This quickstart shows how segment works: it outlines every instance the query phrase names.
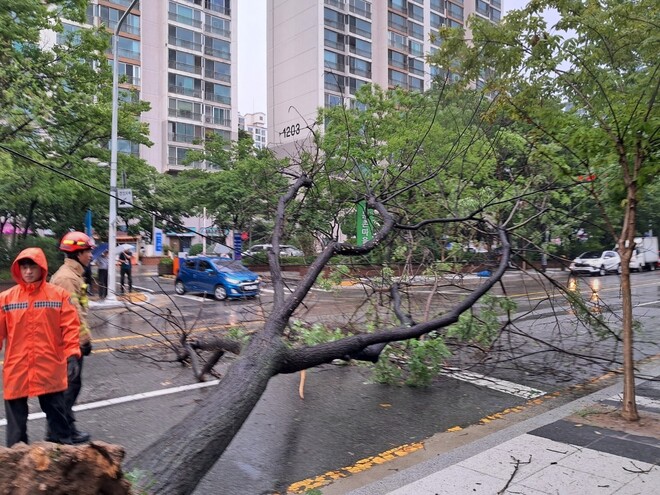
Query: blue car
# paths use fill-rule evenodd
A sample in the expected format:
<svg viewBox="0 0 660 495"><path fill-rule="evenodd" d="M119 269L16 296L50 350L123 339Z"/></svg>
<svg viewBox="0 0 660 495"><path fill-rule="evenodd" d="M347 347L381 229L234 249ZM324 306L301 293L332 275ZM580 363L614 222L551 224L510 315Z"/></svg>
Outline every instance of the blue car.
<svg viewBox="0 0 660 495"><path fill-rule="evenodd" d="M228 298L236 298L255 297L259 295L260 280L258 275L247 268L238 261L224 259L216 257L197 256L185 259L180 265L175 282L175 292L180 295L187 292L211 294L218 300L224 300Z"/></svg>

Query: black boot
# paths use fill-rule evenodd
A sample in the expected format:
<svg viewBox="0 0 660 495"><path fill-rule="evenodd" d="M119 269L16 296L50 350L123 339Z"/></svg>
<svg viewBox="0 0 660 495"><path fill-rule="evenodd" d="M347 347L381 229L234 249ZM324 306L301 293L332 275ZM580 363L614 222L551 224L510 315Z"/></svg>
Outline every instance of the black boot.
<svg viewBox="0 0 660 495"><path fill-rule="evenodd" d="M76 429L74 429L71 438L73 444L79 444L89 442L91 437L89 433L81 432Z"/></svg>

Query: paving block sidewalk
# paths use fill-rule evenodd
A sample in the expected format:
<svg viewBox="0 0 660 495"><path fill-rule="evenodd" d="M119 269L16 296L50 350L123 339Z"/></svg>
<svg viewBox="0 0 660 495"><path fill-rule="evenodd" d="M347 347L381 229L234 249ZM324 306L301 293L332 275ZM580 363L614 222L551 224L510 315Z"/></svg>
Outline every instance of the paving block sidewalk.
<svg viewBox="0 0 660 495"><path fill-rule="evenodd" d="M637 390L637 402L641 420L631 423L620 418L619 411L622 389L621 382L612 386L492 434L486 437L352 491L346 491L347 495L461 495L465 494L584 495L660 495L660 364L657 359L640 368Z"/></svg>

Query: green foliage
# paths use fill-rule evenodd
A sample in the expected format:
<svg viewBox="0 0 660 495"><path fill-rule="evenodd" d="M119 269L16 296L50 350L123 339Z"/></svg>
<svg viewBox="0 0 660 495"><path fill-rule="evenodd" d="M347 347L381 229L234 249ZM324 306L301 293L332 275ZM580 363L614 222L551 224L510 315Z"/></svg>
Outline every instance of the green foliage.
<svg viewBox="0 0 660 495"><path fill-rule="evenodd" d="M237 341L244 345L248 343L250 339L250 335L245 328L241 327L237 327L231 326L227 332L227 336L229 339Z"/></svg>
<svg viewBox="0 0 660 495"><path fill-rule="evenodd" d="M54 273L63 262L64 256L58 249L58 241L52 238L32 236L24 238L17 238L13 244L9 244L6 239L0 239L0 271L3 271L11 280L10 268L17 255L24 249L31 247L37 247L41 248L46 256L50 274Z"/></svg>
<svg viewBox="0 0 660 495"><path fill-rule="evenodd" d="M124 473L124 478L131 483L132 493L135 495L147 495L151 493L150 489L155 483L152 477L145 471L137 469Z"/></svg>
<svg viewBox="0 0 660 495"><path fill-rule="evenodd" d="M191 256L195 256L201 254L203 250L203 244L199 243L198 243L191 245L188 254Z"/></svg>
<svg viewBox="0 0 660 495"><path fill-rule="evenodd" d="M335 341L347 336L347 334L339 328L331 329L320 323L309 324L298 320L294 320L290 322L291 334L296 342L300 342L305 346L313 346L323 343Z"/></svg>
<svg viewBox="0 0 660 495"><path fill-rule="evenodd" d="M498 336L502 326L499 320L499 316L503 313L509 313L515 310L517 304L511 299L488 294L482 297L477 308L472 308L472 310L461 315L458 322L448 328L447 336L474 343L481 345L489 346Z"/></svg>
<svg viewBox="0 0 660 495"><path fill-rule="evenodd" d="M373 378L378 383L397 385L405 384L409 386L420 387L429 386L434 378L441 372L444 362L451 354L439 332L432 332L422 339L413 339L403 343L392 343L385 348L378 361L373 368Z"/></svg>
<svg viewBox="0 0 660 495"><path fill-rule="evenodd" d="M173 265L173 259L169 257L165 256L166 257L162 257L159 261L159 265L169 266Z"/></svg>

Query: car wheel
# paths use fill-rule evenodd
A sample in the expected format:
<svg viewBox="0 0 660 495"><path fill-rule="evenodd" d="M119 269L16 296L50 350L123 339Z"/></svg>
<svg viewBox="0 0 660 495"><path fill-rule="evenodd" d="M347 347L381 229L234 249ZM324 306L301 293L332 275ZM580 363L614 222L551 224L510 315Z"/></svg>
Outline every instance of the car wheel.
<svg viewBox="0 0 660 495"><path fill-rule="evenodd" d="M651 263L649 266L649 271L655 271L656 267L656 264L655 263Z"/></svg>
<svg viewBox="0 0 660 495"><path fill-rule="evenodd" d="M214 297L218 300L225 300L227 297L227 293L225 288L221 285L217 285L214 290Z"/></svg>
<svg viewBox="0 0 660 495"><path fill-rule="evenodd" d="M601 276L605 276L607 272L604 266L601 266L598 273L600 277Z"/></svg>
<svg viewBox="0 0 660 495"><path fill-rule="evenodd" d="M620 275L622 272L621 264L618 264L616 269L616 273Z"/></svg>
<svg viewBox="0 0 660 495"><path fill-rule="evenodd" d="M185 286L181 280L176 280L175 285L175 290L176 294L181 295L185 294L186 291Z"/></svg>

